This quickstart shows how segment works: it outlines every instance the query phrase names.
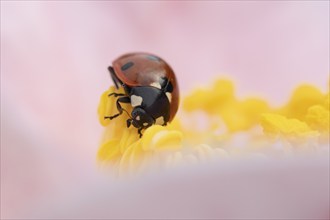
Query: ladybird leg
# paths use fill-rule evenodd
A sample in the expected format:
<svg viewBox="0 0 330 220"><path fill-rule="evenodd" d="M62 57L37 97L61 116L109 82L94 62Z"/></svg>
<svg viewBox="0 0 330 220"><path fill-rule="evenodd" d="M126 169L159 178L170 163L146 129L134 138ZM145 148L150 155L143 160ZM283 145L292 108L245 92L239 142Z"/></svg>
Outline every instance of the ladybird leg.
<svg viewBox="0 0 330 220"><path fill-rule="evenodd" d="M110 73L112 79L117 89L120 87L121 83L120 81L117 77L113 68L114 67L109 66L108 69Z"/></svg>
<svg viewBox="0 0 330 220"><path fill-rule="evenodd" d="M139 137L141 138L142 137L142 133L141 132L143 128L144 127L140 127L138 130Z"/></svg>
<svg viewBox="0 0 330 220"><path fill-rule="evenodd" d="M128 97L120 97L122 98L118 98L116 102L117 108L119 112L119 113L112 116L107 116L103 118L108 119L110 119L111 120L117 117L122 114L124 110L121 106L120 103L130 103L130 98Z"/></svg>
<svg viewBox="0 0 330 220"><path fill-rule="evenodd" d="M114 95L114 97L122 96L126 96L126 94L122 93L116 93L115 92L108 94L108 98L109 97L113 95Z"/></svg>

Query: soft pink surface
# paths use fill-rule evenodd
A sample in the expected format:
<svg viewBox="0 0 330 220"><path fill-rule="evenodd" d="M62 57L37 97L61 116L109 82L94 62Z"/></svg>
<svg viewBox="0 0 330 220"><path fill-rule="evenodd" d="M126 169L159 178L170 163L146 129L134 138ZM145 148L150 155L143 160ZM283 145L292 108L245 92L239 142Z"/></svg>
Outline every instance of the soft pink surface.
<svg viewBox="0 0 330 220"><path fill-rule="evenodd" d="M284 102L294 86L301 82L307 81L325 89L329 78L329 1L258 2L230 1L214 2L73 2L51 1L45 2L1 1L1 217L22 217L21 210L36 208L36 204L46 198L63 195L63 199L77 185L93 181L94 177L99 175L95 165L95 155L102 128L97 121L96 110L100 95L111 83L106 68L115 58L124 53L134 51L145 51L157 54L169 62L177 74L181 90L186 93L196 85L209 83L215 77L223 73L238 80L240 95L259 93L278 104Z"/></svg>

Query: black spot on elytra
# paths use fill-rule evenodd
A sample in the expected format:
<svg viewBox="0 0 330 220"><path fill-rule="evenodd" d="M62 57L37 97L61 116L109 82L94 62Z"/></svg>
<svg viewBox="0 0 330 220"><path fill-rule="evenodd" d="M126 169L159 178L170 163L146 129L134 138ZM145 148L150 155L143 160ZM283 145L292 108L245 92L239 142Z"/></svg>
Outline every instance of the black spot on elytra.
<svg viewBox="0 0 330 220"><path fill-rule="evenodd" d="M124 71L128 69L134 65L134 63L130 61L131 62L129 62L125 64L121 67L121 70Z"/></svg>

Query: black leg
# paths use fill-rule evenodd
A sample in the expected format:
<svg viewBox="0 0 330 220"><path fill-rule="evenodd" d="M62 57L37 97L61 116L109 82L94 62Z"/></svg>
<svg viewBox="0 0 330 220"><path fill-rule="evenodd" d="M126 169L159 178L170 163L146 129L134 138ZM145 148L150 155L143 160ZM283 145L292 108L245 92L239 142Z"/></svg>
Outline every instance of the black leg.
<svg viewBox="0 0 330 220"><path fill-rule="evenodd" d="M143 128L144 127L140 127L138 130L139 137L141 138L142 137L142 133L141 132Z"/></svg>
<svg viewBox="0 0 330 220"><path fill-rule="evenodd" d="M121 96L125 96L127 94L121 93L117 93L113 92L113 93L108 94L108 98L109 97L113 95L115 97Z"/></svg>
<svg viewBox="0 0 330 220"><path fill-rule="evenodd" d="M122 114L124 110L121 106L120 103L130 103L130 98L128 97L120 97L122 98L118 98L116 102L117 108L119 112L119 113L112 116L107 116L103 117L106 119L110 119L111 120L117 117Z"/></svg>
<svg viewBox="0 0 330 220"><path fill-rule="evenodd" d="M122 83L120 81L117 77L114 71L113 67L109 66L108 69L110 73L112 79L117 89L119 88Z"/></svg>

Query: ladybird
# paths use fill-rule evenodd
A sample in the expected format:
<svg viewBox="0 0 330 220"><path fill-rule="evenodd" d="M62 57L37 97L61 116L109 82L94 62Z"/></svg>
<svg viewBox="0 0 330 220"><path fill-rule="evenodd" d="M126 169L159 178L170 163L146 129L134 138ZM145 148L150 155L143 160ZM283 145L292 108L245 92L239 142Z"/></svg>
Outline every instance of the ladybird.
<svg viewBox="0 0 330 220"><path fill-rule="evenodd" d="M111 96L119 97L116 102L118 113L112 116L106 116L105 119L109 119L111 120L121 115L126 110L122 108L121 103L129 103L132 107L132 111L128 113L130 118L127 121L127 127L133 126L138 129L138 133L141 138L142 134L141 131L155 124L166 126L167 123L172 121L178 109L179 99L179 90L175 74L172 69L164 60L157 56L149 53L129 53L121 56L112 62L112 66L107 67L112 79L117 89L122 86L125 92L126 93L112 93L108 95Z"/></svg>

